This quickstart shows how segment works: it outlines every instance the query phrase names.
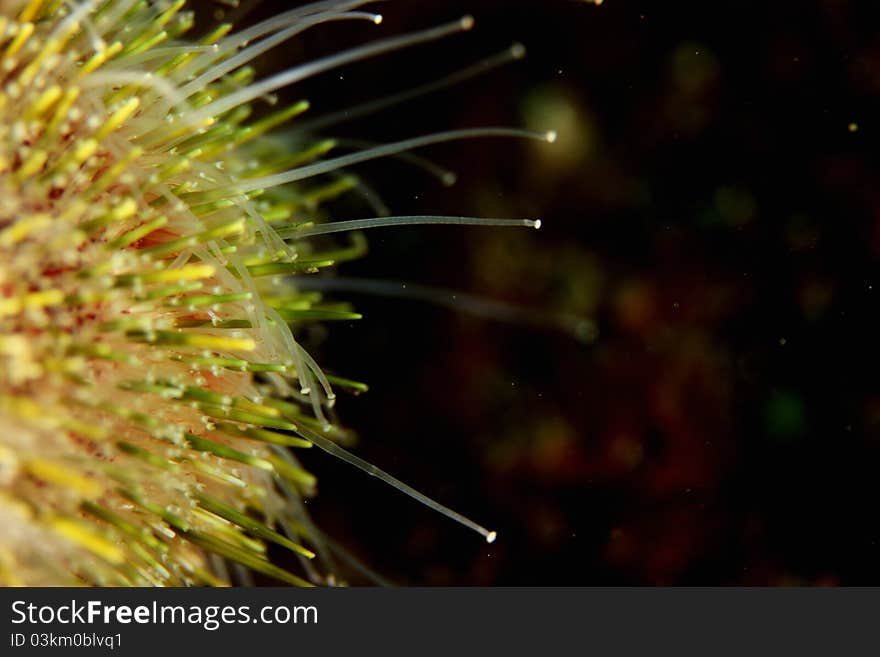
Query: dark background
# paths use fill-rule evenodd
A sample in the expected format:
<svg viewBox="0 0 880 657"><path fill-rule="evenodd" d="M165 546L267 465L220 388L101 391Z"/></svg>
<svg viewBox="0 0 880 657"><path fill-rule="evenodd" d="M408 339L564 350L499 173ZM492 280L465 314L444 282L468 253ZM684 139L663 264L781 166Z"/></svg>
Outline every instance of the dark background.
<svg viewBox="0 0 880 657"><path fill-rule="evenodd" d="M320 479L320 494L308 504L321 528L395 583L436 585L591 584L879 584L880 578L877 466L880 461L876 277L880 236L877 154L880 35L870 3L839 0L674 2L607 0L600 7L567 0L403 0L374 5L386 18L382 26L333 25L313 30L263 64L270 71L374 39L475 14L473 32L326 74L286 92L285 99L310 98L314 116L428 81L522 41L529 58L451 89L324 132L386 142L448 128L506 124L560 132L556 146L501 140L469 141L419 151L460 174L458 185L446 189L417 169L393 160L356 168L395 212L543 218L543 230L421 227L370 231L370 256L340 268L341 275L404 281L460 290L530 308L551 325L561 312L593 318L600 334L590 343L559 331L477 318L416 301L347 294L366 319L308 332L306 343L328 370L370 383L370 393L338 401L340 418L360 434L356 453L500 533L494 546L351 467L316 452L303 458ZM371 216L355 195L330 207L334 219ZM265 2L248 21L291 5Z"/></svg>

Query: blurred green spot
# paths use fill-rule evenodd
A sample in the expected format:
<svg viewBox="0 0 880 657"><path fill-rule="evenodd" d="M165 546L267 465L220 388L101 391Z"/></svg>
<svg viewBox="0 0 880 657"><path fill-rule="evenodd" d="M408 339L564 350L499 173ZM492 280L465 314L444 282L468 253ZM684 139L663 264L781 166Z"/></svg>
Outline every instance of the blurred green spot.
<svg viewBox="0 0 880 657"><path fill-rule="evenodd" d="M570 92L563 86L550 84L536 89L529 94L521 108L525 125L531 129L540 132L552 130L558 133L558 137L552 148L537 149L546 166L568 168L575 166L578 162L589 158L594 154L597 138L596 129L590 118Z"/></svg>
<svg viewBox="0 0 880 657"><path fill-rule="evenodd" d="M794 392L787 390L775 390L770 394L765 403L764 418L764 424L767 435L775 439L783 441L791 441L802 437L806 430L806 421L804 404L801 398Z"/></svg>
<svg viewBox="0 0 880 657"><path fill-rule="evenodd" d="M671 59L672 74L680 89L687 94L697 94L702 92L716 80L720 72L720 66L714 54L705 46L695 43L683 43L673 53Z"/></svg>

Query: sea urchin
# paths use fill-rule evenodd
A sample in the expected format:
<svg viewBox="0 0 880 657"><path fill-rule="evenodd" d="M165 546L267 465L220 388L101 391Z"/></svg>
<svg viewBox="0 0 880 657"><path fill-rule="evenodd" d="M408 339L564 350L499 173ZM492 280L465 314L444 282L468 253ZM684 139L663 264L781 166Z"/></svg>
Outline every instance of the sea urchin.
<svg viewBox="0 0 880 657"><path fill-rule="evenodd" d="M318 248L306 237L400 223L479 223L536 226L536 222L433 217L396 217L315 224L317 203L352 187L351 177L304 183L365 160L449 139L524 133L500 129L449 132L327 158L333 142L314 140L291 153L266 135L308 108L304 101L251 117L252 103L304 78L359 59L471 28L470 18L414 34L388 38L256 80L249 63L256 56L317 24L340 20L381 21L378 15L358 9L367 2L324 1L294 9L237 32L225 23L194 43L182 40L194 21L181 0L0 1L0 399L0 584L180 585L229 583L229 563L293 584L322 583L325 570L308 564L324 543L299 503L316 485L292 453L316 445L378 476L494 540L494 534L431 501L337 446L342 430L329 418L334 386L359 389L360 384L327 376L297 342L290 327L298 322L357 318L350 310L295 288L287 275L314 271L363 254L363 238ZM302 557L302 577L272 563L266 555L271 542Z"/></svg>

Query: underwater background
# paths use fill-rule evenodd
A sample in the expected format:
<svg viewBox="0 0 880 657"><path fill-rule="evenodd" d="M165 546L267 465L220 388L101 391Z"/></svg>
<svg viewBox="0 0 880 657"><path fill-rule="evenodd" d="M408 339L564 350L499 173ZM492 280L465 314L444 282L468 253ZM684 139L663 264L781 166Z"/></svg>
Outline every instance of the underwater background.
<svg viewBox="0 0 880 657"><path fill-rule="evenodd" d="M370 383L371 392L336 404L342 421L359 432L356 453L500 534L493 545L333 458L302 458L319 480L320 494L308 505L322 529L393 583L441 585L738 584L877 584L880 580L880 523L877 516L880 412L878 323L880 38L869 3L841 0L675 2L607 0L599 6L567 0L422 0L376 4L385 17L382 34L424 27L472 12L478 22L470 33L321 76L285 93L310 99L314 116L429 82L523 41L529 57L460 84L322 133L357 140L388 141L448 128L512 124L560 134L555 146L499 140L467 141L418 152L458 174L458 184L446 188L417 167L389 160L357 169L395 213L541 217L541 231L419 226L371 232L367 258L342 266L338 275L453 290L525 308L514 322L494 321L411 299L339 292L366 316L362 321L316 328L304 344L329 371ZM268 70L375 37L374 29L340 24L310 32L263 63ZM332 206L337 220L372 215L355 196ZM557 328L570 315L587 318L576 335ZM247 20L290 5L266 1ZM497 307L474 302L490 315Z"/></svg>

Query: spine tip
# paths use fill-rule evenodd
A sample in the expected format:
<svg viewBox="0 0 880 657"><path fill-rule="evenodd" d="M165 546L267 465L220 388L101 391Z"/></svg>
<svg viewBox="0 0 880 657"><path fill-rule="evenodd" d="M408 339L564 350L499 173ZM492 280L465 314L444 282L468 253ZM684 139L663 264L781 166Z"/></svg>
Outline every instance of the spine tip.
<svg viewBox="0 0 880 657"><path fill-rule="evenodd" d="M460 20L460 25L462 30L467 31L471 30L474 27L475 21L474 17L471 15L464 15Z"/></svg>
<svg viewBox="0 0 880 657"><path fill-rule="evenodd" d="M497 532L495 531L491 531L486 534L485 539L488 544L492 544L497 538Z"/></svg>
<svg viewBox="0 0 880 657"><path fill-rule="evenodd" d="M558 137L556 130L551 130L545 133L545 140L549 143L555 143Z"/></svg>

